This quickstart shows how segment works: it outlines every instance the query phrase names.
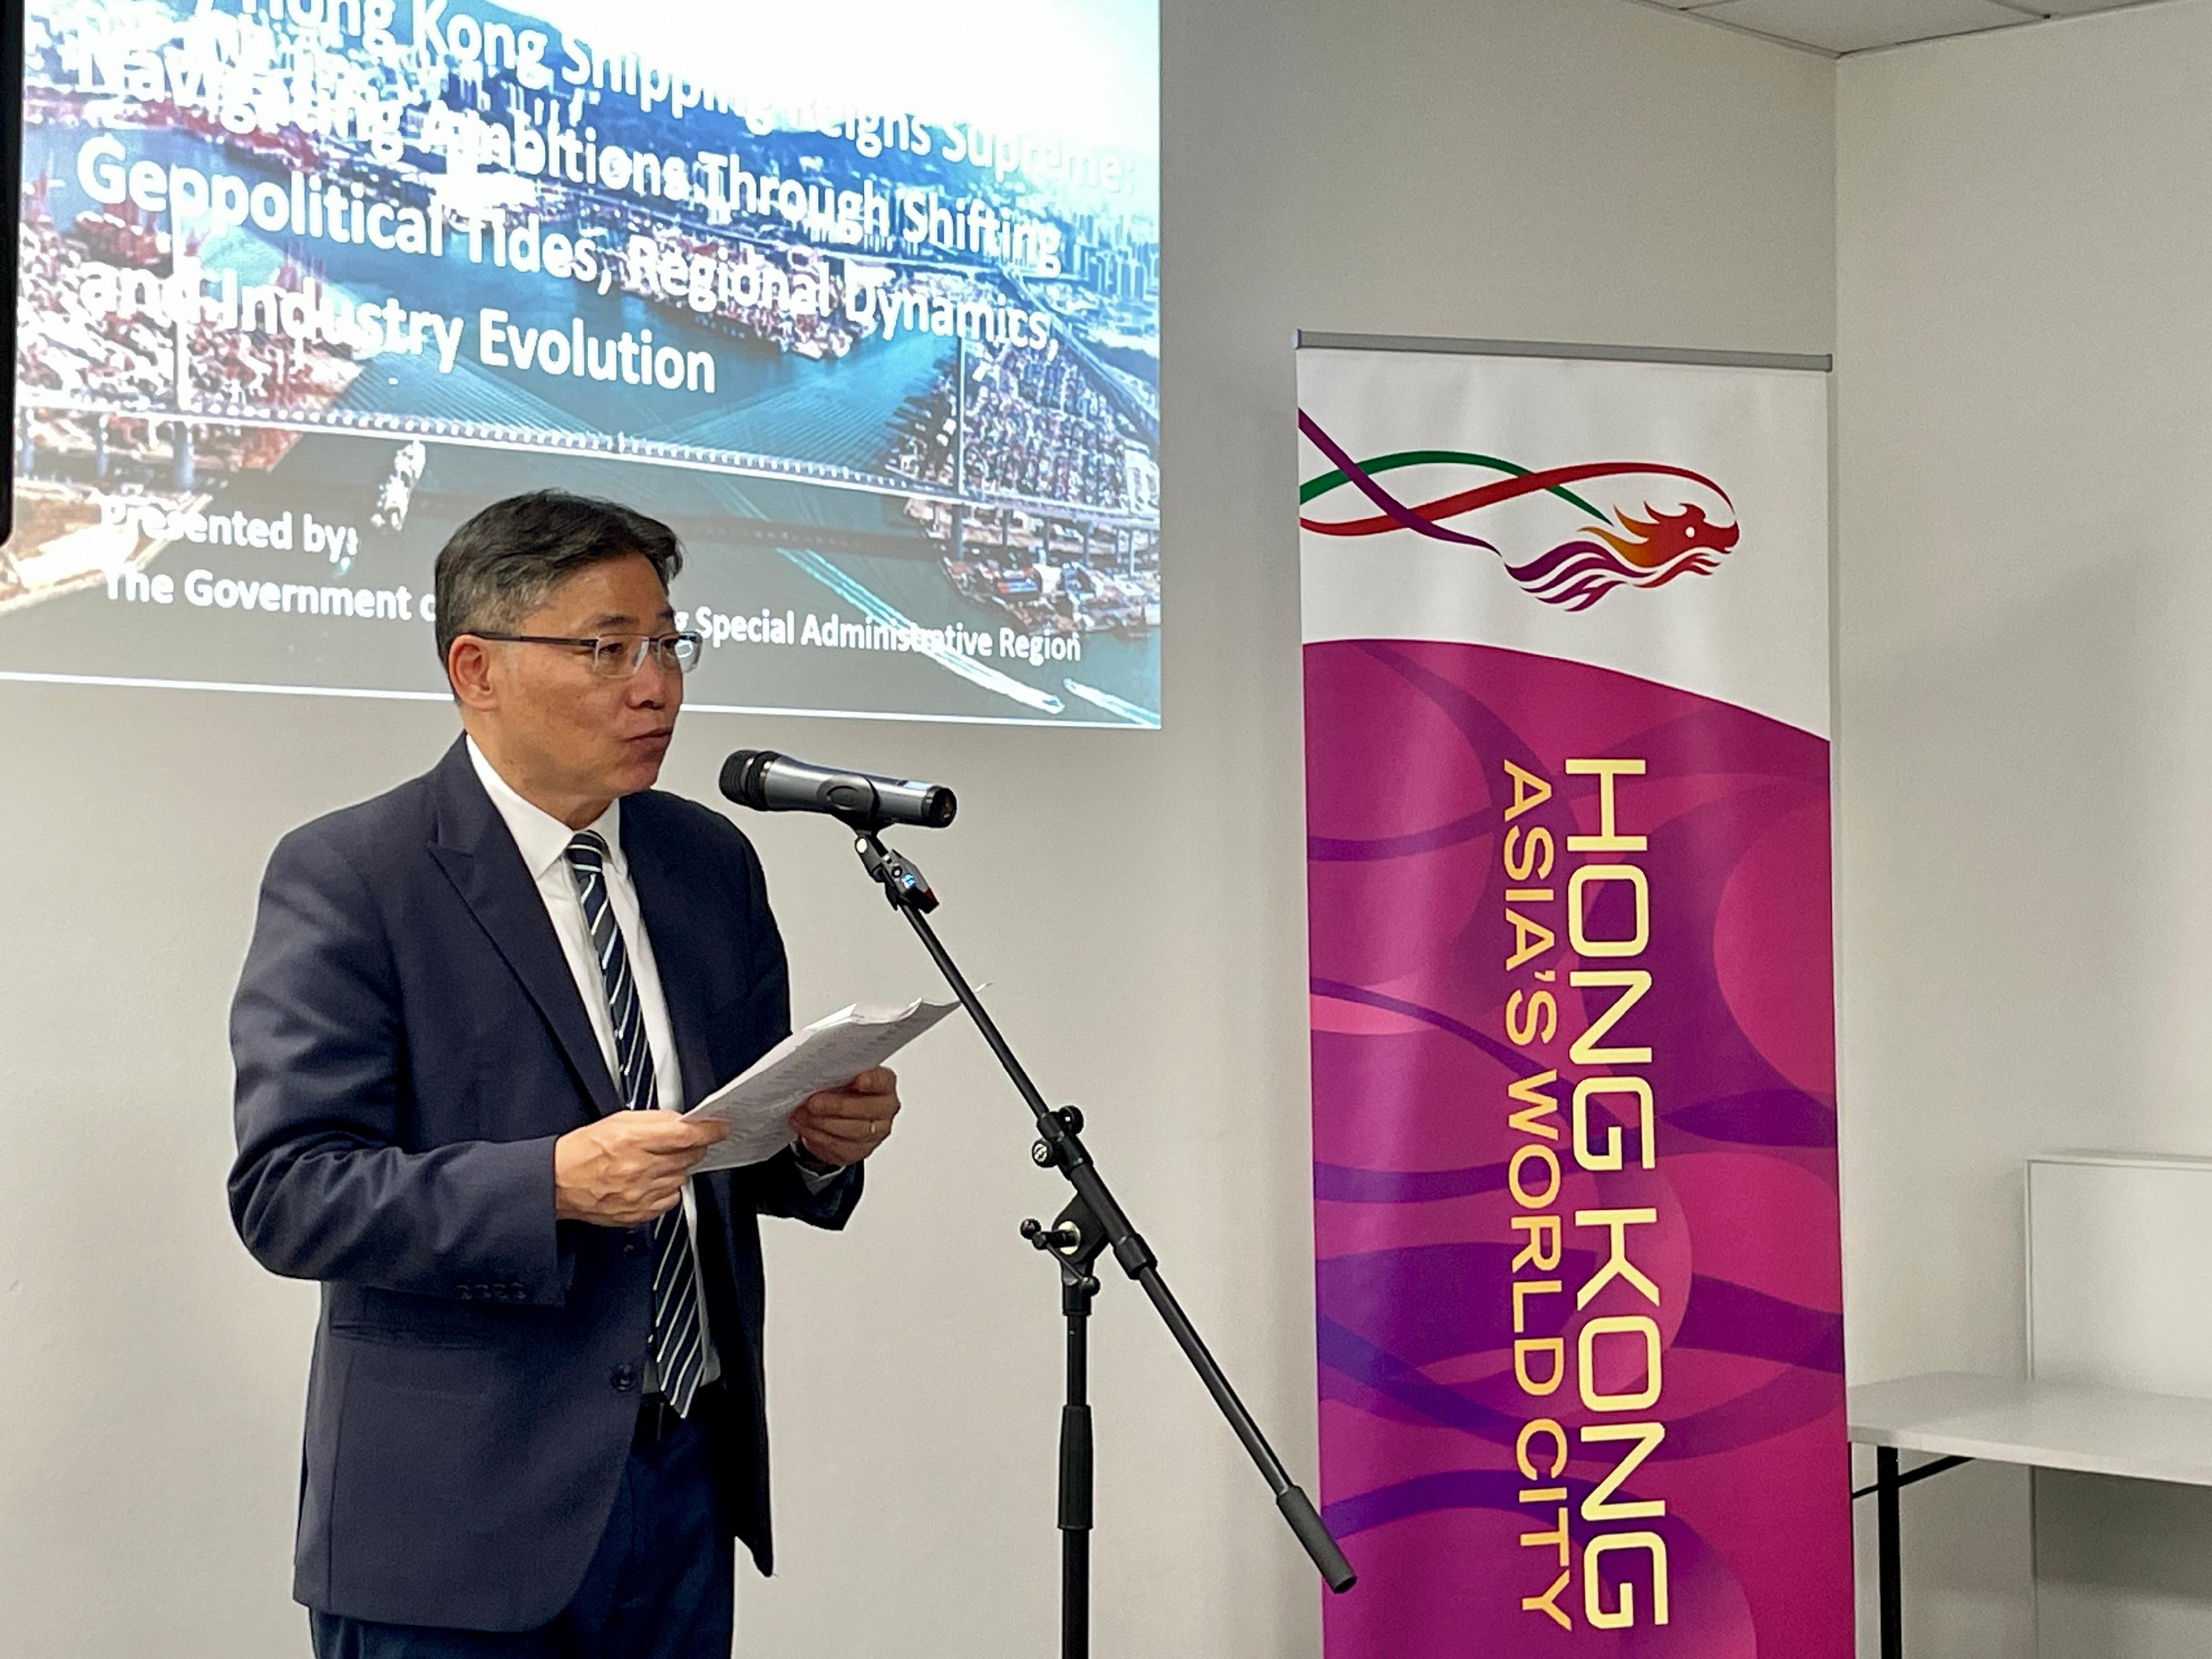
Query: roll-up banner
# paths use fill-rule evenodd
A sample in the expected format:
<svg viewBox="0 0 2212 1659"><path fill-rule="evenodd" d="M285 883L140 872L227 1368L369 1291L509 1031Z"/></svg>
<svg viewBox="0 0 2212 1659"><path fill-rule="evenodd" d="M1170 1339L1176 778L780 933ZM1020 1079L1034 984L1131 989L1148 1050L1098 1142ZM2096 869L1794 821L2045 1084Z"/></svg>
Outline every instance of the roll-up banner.
<svg viewBox="0 0 2212 1659"><path fill-rule="evenodd" d="M1327 1606L1326 1659L1455 1659L1478 1653L1648 1659L1847 1659L1853 1621L1838 1207L1831 928L1828 410L1825 360L1718 360L1505 345L1410 349L1304 337L1298 363L1320 1417L1325 1514L1361 1573L1361 1589Z"/></svg>

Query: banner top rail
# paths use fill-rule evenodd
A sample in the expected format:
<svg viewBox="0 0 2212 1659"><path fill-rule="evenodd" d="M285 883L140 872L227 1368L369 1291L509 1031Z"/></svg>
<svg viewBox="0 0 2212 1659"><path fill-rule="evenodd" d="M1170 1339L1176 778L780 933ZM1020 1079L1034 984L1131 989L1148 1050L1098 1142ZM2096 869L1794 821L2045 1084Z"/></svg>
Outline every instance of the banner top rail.
<svg viewBox="0 0 2212 1659"><path fill-rule="evenodd" d="M1387 351L1655 363L1708 367L1765 368L1826 374L1833 371L1832 355L1774 353L1595 343L1328 332L1297 329L1294 333L1294 347L1302 349Z"/></svg>

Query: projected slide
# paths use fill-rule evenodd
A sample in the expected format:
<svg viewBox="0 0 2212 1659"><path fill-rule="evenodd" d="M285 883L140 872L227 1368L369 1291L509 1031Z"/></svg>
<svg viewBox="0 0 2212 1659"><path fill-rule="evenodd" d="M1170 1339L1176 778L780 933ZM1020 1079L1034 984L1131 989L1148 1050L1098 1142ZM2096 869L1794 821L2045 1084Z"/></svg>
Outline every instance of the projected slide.
<svg viewBox="0 0 2212 1659"><path fill-rule="evenodd" d="M623 499L672 523L690 552L676 603L708 645L686 693L693 706L1120 726L1159 723L1158 0L532 1L528 12L465 0L27 0L16 534L0 554L0 677L442 697L428 595L434 555L456 524L495 497L551 484Z"/></svg>

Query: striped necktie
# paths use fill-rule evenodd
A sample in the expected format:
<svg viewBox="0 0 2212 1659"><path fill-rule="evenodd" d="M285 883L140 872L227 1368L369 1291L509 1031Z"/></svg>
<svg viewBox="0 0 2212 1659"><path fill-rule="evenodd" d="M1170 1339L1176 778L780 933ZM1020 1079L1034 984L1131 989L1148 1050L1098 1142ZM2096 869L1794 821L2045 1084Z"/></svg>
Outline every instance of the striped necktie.
<svg viewBox="0 0 2212 1659"><path fill-rule="evenodd" d="M612 1024L623 1104L629 1109L653 1109L658 1105L653 1062L623 939L609 902L606 873L607 844L597 832L587 830L576 834L565 851L601 974ZM681 1203L658 1216L653 1224L651 1352L662 1396L678 1413L688 1413L703 1369L703 1346L695 1285L694 1254Z"/></svg>

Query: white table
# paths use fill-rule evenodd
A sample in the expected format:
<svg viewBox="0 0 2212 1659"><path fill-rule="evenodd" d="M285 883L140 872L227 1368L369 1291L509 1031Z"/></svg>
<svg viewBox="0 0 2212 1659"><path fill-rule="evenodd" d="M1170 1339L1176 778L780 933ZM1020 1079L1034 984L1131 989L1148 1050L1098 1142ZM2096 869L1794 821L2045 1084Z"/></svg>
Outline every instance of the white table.
<svg viewBox="0 0 2212 1659"><path fill-rule="evenodd" d="M1997 1378L1963 1373L1933 1373L1850 1389L1847 1407L1850 1439L1877 1448L1877 1482L1863 1492L1877 1498L1880 1557L1881 1651L1883 1659L1902 1659L1901 1542L1898 1498L1901 1488L1970 1461L1985 1461L2212 1487L2212 1401L2088 1385ZM1930 1453L1936 1461L1900 1474L1899 1453Z"/></svg>

